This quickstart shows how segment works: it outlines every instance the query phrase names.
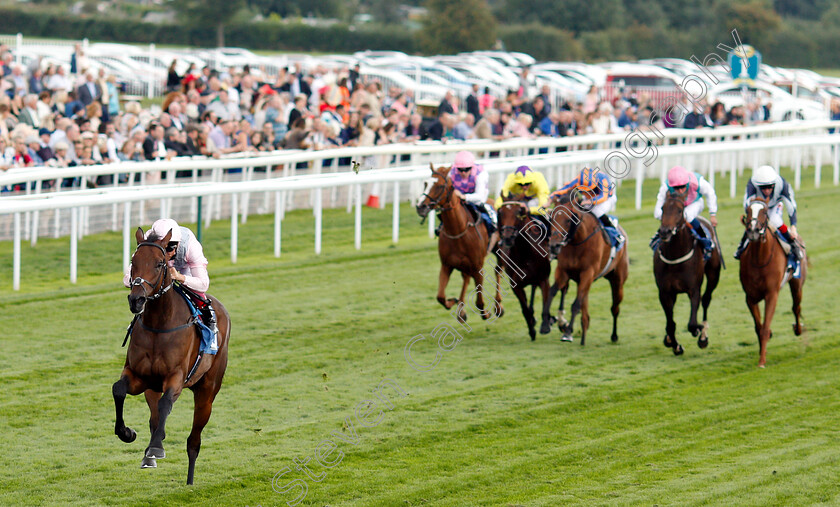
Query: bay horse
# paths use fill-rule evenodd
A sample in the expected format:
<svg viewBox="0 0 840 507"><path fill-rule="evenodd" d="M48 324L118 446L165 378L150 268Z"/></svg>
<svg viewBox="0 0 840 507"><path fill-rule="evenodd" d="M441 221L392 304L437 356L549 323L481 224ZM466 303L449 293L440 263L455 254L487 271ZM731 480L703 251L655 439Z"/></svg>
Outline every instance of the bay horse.
<svg viewBox="0 0 840 507"><path fill-rule="evenodd" d="M136 439L136 432L124 424L123 407L126 394L135 395L144 393L150 412L150 441L141 464L142 469L157 467L156 459L166 458L163 447L166 420L183 389L188 388L194 392L194 413L192 430L187 440L188 468L187 484L193 484L195 462L200 450L201 432L210 418L213 402L221 386L227 363L230 332L230 317L224 306L216 299L209 296L216 311L219 332L217 353L213 355L204 354L201 360L197 361L201 344L200 331L194 324L191 312L184 298L174 290L168 264L166 248L171 237L172 231L162 238L152 235L145 240L142 229L138 228L135 235L138 244L131 261L131 291L128 297L129 306L136 319L130 330L130 341L122 374L119 380L112 385L116 412L115 434L124 442L131 443Z"/></svg>
<svg viewBox="0 0 840 507"><path fill-rule="evenodd" d="M697 340L698 348L705 349L709 342L707 332L707 312L712 298L712 294L719 282L721 269L721 254L718 239L709 223L707 228L714 246L710 259L705 262L702 246L696 241L684 216L685 203L683 197L678 195L669 195L663 204L661 222L659 232L660 242L653 254L653 272L659 292L659 299L666 316L666 332L663 342L666 347L671 347L675 356L683 354L684 350L675 337L676 325L673 318L673 310L677 295L683 293L688 294L691 306L688 330ZM697 321L697 314L701 301L701 288L705 276L706 286L702 296L703 322L700 326ZM703 217L697 217L702 221L708 223Z"/></svg>
<svg viewBox="0 0 840 507"><path fill-rule="evenodd" d="M431 210L437 210L441 221L438 249L441 263L437 301L448 310L457 305L458 317L461 322L466 322L465 299L470 279L475 280L476 292L476 306L482 318L486 320L495 314L497 318L502 316L504 311L501 302L501 267L497 264L495 268L496 281L495 312L485 311L482 284L484 280L484 272L483 268L489 242L489 236L486 224L479 218L474 218L462 201L456 194L451 180L448 175L449 167L440 167L436 169L430 165L433 180L428 182L422 200L416 207L417 214L425 219ZM462 289L458 298L446 298L445 290L454 268L461 272L463 280Z"/></svg>
<svg viewBox="0 0 840 507"><path fill-rule="evenodd" d="M617 332L617 321L623 296L623 286L629 273L628 240L610 263L611 245L597 218L585 210L577 199L572 200L569 193L560 197L551 213L550 253L559 260L555 272L555 284L551 287L552 294L561 291L561 301L559 306L558 325L563 334L562 341L572 341L573 326L576 315L581 313L581 346L585 344L586 332L589 326L588 296L592 283L602 276L609 280L612 291L612 302L613 328L610 341L617 342L619 338ZM577 294L572 306L572 315L569 321L565 321L563 306L570 279L577 283ZM626 234L620 229L626 239Z"/></svg>
<svg viewBox="0 0 840 507"><path fill-rule="evenodd" d="M804 330L801 314L802 293L806 277L807 255L803 255L800 265L801 274L797 279L792 276L787 268L787 256L781 242L776 236L775 231L770 230L771 239L767 237L768 228L768 203L766 199L757 197L750 200L747 207L748 216L742 215L742 223L745 227L749 242L740 259L740 279L746 295L746 303L752 315L760 346L758 367L765 368L767 343L772 336L770 327L780 292L785 283L789 284L793 302L792 308L795 318L793 329L795 335L800 336ZM759 302L765 300L765 315L762 323Z"/></svg>
<svg viewBox="0 0 840 507"><path fill-rule="evenodd" d="M528 197L523 194L508 197L497 210L500 235L499 249L503 252L498 257L511 280L519 280L512 290L519 300L532 342L536 337L535 320L533 307L535 291L538 286L541 290L543 304L540 334L549 334L553 320L550 313L551 300L549 279L551 272L548 235L544 233L540 224L531 215L527 205ZM525 288L531 285L531 298L529 306Z"/></svg>

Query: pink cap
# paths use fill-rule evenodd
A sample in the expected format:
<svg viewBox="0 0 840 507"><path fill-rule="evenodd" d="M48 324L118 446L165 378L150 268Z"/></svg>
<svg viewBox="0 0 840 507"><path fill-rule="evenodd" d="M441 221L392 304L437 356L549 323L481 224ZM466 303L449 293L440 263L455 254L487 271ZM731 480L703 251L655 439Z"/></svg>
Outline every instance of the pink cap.
<svg viewBox="0 0 840 507"><path fill-rule="evenodd" d="M676 166L671 168L668 174L668 185L671 187L675 187L687 185L689 182L689 173L684 167L680 166Z"/></svg>
<svg viewBox="0 0 840 507"><path fill-rule="evenodd" d="M461 151L456 153L453 165L454 168L467 168L475 166L475 157L471 152L467 151Z"/></svg>
<svg viewBox="0 0 840 507"><path fill-rule="evenodd" d="M179 226L175 220L166 218L168 219L161 219L154 222L152 226L146 234L146 239L153 233L160 239L164 238L168 234L171 229L172 235L169 242L181 242L181 231Z"/></svg>

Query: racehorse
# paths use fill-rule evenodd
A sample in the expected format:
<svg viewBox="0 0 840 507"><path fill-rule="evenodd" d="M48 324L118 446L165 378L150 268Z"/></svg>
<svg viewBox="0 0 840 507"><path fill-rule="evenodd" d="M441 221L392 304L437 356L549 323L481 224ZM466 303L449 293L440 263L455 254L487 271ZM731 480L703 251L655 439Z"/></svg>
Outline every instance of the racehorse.
<svg viewBox="0 0 840 507"><path fill-rule="evenodd" d="M609 280L612 291L612 302L613 328L611 338L613 342L618 341L617 324L620 304L623 298L623 286L629 271L629 262L626 245L610 259L611 245L597 218L590 213L583 211L582 204L571 199L572 193L561 196L551 213L550 253L559 260L555 273L555 283L551 288L552 296L557 290L561 290L561 301L559 306L558 325L563 334L563 341L572 341L573 324L577 314L581 313L581 345L585 344L586 332L589 326L588 295L593 282L603 276ZM572 315L569 321L565 321L563 306L570 279L577 283L577 295L572 307ZM626 238L626 234L621 228L620 233Z"/></svg>
<svg viewBox="0 0 840 507"><path fill-rule="evenodd" d="M526 321L532 341L536 339L536 334L533 302L537 285L541 289L543 305L540 334L549 334L552 322L550 313L551 297L549 293L549 277L551 273L548 238L541 226L531 215L527 203L528 197L523 194L508 197L497 210L500 235L499 247L504 254L498 257L511 280L519 279L512 291L519 300L523 315ZM532 286L529 306L525 290L528 285Z"/></svg>
<svg viewBox="0 0 840 507"><path fill-rule="evenodd" d="M697 345L702 349L708 347L707 324L707 313L713 292L719 282L721 267L721 256L718 240L710 224L707 228L714 245L711 257L708 261L704 261L702 245L696 242L684 217L685 202L683 198L677 195L669 195L663 204L660 231L660 242L653 254L653 267L654 275L659 292L659 299L666 316L666 332L663 343L667 347L672 347L674 355L681 355L685 350L677 341L675 335L676 325L673 318L673 309L678 294L687 293L690 299L691 306L688 330L693 336L698 338ZM703 325L698 325L697 314L701 299L701 287L705 275L706 287L702 295L703 317ZM702 221L706 222L703 217L698 217Z"/></svg>
<svg viewBox="0 0 840 507"><path fill-rule="evenodd" d="M211 298L216 311L219 333L217 354L211 355L203 354L199 361L200 330L195 326L191 312L184 298L175 291L168 267L166 250L172 231L162 238L154 236L144 239L143 230L138 228L136 238L138 245L131 262L131 291L128 297L129 306L136 319L130 330L131 338L122 375L113 386L116 415L115 433L124 442L129 443L135 440L136 432L124 424L123 407L126 394L135 395L144 393L151 414L149 420L151 436L141 467L154 469L157 460L165 457L163 446L166 420L175 402L185 387L194 392L194 413L192 429L187 441L188 467L187 485L193 483L195 462L200 450L201 433L211 414L212 404L221 386L227 363L230 328L229 314L217 299Z"/></svg>
<svg viewBox="0 0 840 507"><path fill-rule="evenodd" d="M787 267L787 256L781 242L776 236L775 231L770 230L771 238L767 238L768 226L768 207L767 200L760 198L752 198L748 204L748 216L742 216L742 222L746 229L749 242L740 259L740 280L746 294L746 303L753 317L760 348L759 367L764 367L766 363L766 353L767 343L772 336L770 327L780 291L785 283L789 283L793 302L792 308L795 318L793 327L794 333L798 337L804 330L801 314L802 292L806 277L807 255L800 262L800 277L793 277ZM765 316L762 324L759 303L765 300Z"/></svg>
<svg viewBox="0 0 840 507"><path fill-rule="evenodd" d="M486 224L477 217L473 217L460 198L455 193L455 189L448 175L449 168L443 167L436 169L430 165L433 180L428 183L421 202L416 207L417 214L425 219L431 210L438 210L441 224L438 246L441 263L437 301L448 310L458 304L458 317L463 323L468 317L464 307L466 294L470 279L474 279L476 287L476 306L483 319L489 319L493 313L484 310L484 302L482 286L484 278L483 268L489 241L489 236ZM463 285L459 298L446 298L445 290L454 268L462 273ZM497 318L502 316L504 311L501 302L500 274L502 268L497 264L495 271L496 276L495 313Z"/></svg>

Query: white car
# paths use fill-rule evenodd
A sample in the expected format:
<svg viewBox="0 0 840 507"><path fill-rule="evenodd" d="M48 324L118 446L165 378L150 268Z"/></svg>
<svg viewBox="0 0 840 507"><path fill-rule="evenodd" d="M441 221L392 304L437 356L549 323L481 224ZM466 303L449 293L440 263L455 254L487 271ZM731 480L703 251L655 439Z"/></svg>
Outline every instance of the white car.
<svg viewBox="0 0 840 507"><path fill-rule="evenodd" d="M773 85L757 81L751 86L747 86L743 88L739 85L731 82L718 85L709 89L707 96L707 103L712 104L716 101L723 103L727 110L737 106L741 106L757 97L761 99L762 104L771 102L771 121L784 121L796 119L813 120L828 119L828 113L824 106L816 101L794 97L789 93Z"/></svg>

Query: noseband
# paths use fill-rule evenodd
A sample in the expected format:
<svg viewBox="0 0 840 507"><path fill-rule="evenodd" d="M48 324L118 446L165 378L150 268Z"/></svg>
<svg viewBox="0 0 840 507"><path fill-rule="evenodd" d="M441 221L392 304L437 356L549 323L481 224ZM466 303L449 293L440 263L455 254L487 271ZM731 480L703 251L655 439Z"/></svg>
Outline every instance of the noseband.
<svg viewBox="0 0 840 507"><path fill-rule="evenodd" d="M160 249L164 256L164 266L154 284L146 280L141 277L137 277L132 280L130 286L132 288L138 285L143 290L145 299L149 301L158 299L171 289L174 283L172 280L168 285L163 286L168 273L166 258L166 251L163 247L156 243L150 242L145 242L138 244L135 254L140 247L149 246ZM160 289L156 291L157 285L161 285ZM150 291L145 290L147 285ZM152 291L152 295L148 294Z"/></svg>
<svg viewBox="0 0 840 507"><path fill-rule="evenodd" d="M522 229L524 227L534 219L527 212L527 208L524 203L517 201L504 201L499 209L501 212L501 209L507 206L518 206L526 209L526 215L524 219L517 216L517 223L521 221L523 223L516 225L505 225L499 227L500 239L504 241L506 240L515 241ZM510 235L505 235L505 231L510 231Z"/></svg>

